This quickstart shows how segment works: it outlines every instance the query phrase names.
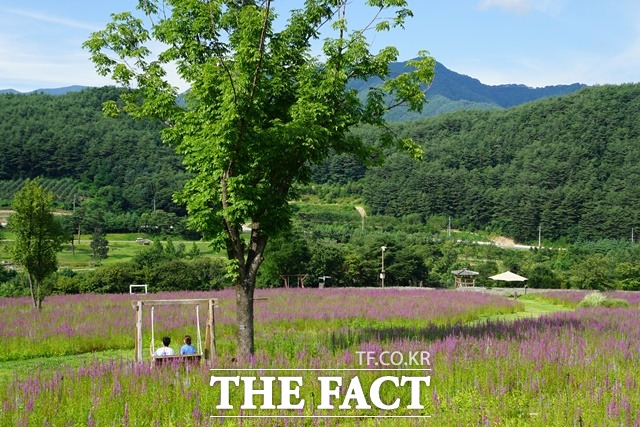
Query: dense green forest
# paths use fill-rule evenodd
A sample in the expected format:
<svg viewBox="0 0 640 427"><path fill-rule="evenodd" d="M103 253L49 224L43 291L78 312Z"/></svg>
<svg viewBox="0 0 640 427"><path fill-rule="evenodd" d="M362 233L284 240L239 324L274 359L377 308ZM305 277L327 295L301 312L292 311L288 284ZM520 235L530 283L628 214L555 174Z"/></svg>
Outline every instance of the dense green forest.
<svg viewBox="0 0 640 427"><path fill-rule="evenodd" d="M526 104L503 111L487 111L457 112L426 120L400 123L395 127L400 135L412 137L424 147L424 161L416 162L400 154L392 154L382 166L368 169L362 182L362 193L372 213L400 216L418 213L424 219L434 215L452 216L456 227L468 229L484 229L505 234L525 242L537 240L539 226L547 239L572 241L608 238L630 238L632 228L640 226L640 98L640 85L590 87L573 94ZM345 176L337 176L336 182L346 182Z"/></svg>
<svg viewBox="0 0 640 427"><path fill-rule="evenodd" d="M504 110L452 112L432 118L393 124L399 136L411 136L424 147L424 160L417 162L401 154L389 153L384 165L367 168L347 156L337 155L315 168L315 182L342 185L340 192L363 198L370 213L394 216L417 215L423 222L433 215L451 216L456 228L481 229L504 234L525 242L537 239L539 226L546 239L573 241L609 238L627 238L640 223L640 213L637 208L640 197L640 85L591 87L572 94L541 100ZM117 98L118 89L102 87L56 97L42 94L0 96L0 109L3 125L0 129L0 198L6 206L25 178L42 177L44 185L55 193L60 207L68 209L86 199L107 213L113 224L106 226L113 231L136 231L135 220L117 221L113 215L140 215L157 210L183 216L183 210L172 202L172 194L179 190L185 177L179 159L170 148L160 142L161 125L150 121L136 121L128 117L108 118L102 115L101 106L104 101ZM357 129L359 133L370 134L369 129Z"/></svg>
<svg viewBox="0 0 640 427"><path fill-rule="evenodd" d="M508 269L527 276L531 287L574 287L640 289L640 246L631 241L632 229L639 227L640 175L640 84L586 88L572 94L536 101L505 110L453 112L425 119L392 124L398 136L410 136L424 147L424 159L418 162L398 153L386 152L386 161L365 166L344 155L336 155L314 168L314 183L300 187L301 200L293 205L296 212L292 231L271 241L259 279L260 286L277 286L281 274L309 273L309 282L316 283L319 276L330 275L330 285L374 285L380 265L380 246L387 246L387 284L443 286L452 283L451 269L470 267L481 272L483 277ZM40 177L40 182L55 194L57 206L75 212L71 217L75 229L83 223L88 231L97 224L107 232L130 231L151 235L184 234L184 210L172 202L172 194L180 189L185 177L178 155L160 142L161 123L133 120L127 117L107 118L101 112L102 103L119 95L115 88L100 88L55 97L47 95L0 95L0 204L6 207L26 178ZM123 288L140 269L138 264L102 267L90 274L63 273L62 290L107 291ZM510 236L522 242L537 242L539 229L545 245L562 241L565 250L515 251L456 242L457 237L442 237L450 217L452 228ZM171 275L171 267L164 261L145 265L145 280ZM205 289L224 285L219 277L193 287ZM368 214L363 224L354 206L363 205ZM368 127L353 130L374 140L375 136ZM114 270L127 279L114 286ZM187 272L190 260L173 262ZM164 283L161 289L170 289L178 284Z"/></svg>
<svg viewBox="0 0 640 427"><path fill-rule="evenodd" d="M106 87L99 89L91 89L59 96L40 94L19 95L9 94L0 95L0 154L0 199L11 199L25 178L43 177L50 181L44 183L55 192L61 208L71 209L74 202L84 198L99 198L110 212L148 212L155 208L178 213L182 210L172 202L172 193L182 187L183 175L180 159L174 154L173 150L160 142L161 124L150 121L138 121L125 116L114 118L104 117L101 106L105 101L118 99L118 89ZM67 185L58 191L57 185L62 187L62 181Z"/></svg>

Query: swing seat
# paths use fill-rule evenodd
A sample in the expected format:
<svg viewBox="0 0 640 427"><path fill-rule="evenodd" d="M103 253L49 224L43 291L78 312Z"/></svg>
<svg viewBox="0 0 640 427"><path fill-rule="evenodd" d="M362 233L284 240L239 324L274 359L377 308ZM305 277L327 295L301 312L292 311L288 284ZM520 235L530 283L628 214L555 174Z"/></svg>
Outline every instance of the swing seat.
<svg viewBox="0 0 640 427"><path fill-rule="evenodd" d="M153 365L156 366L173 365L174 363L180 365L199 365L202 358L202 354L195 354L191 355L182 355L160 356L153 356Z"/></svg>
<svg viewBox="0 0 640 427"><path fill-rule="evenodd" d="M132 304L137 313L136 320L135 361L139 362L143 362L143 335L142 331L143 319L142 313L144 304L150 306L151 341L150 350L152 357L152 366L172 365L199 364L204 359L214 360L211 358L215 353L214 310L216 299L208 298L210 299L189 299L167 300L141 300L133 302ZM160 306L169 305L195 305L195 310L197 337L198 339L196 348L197 354L189 355L155 356L155 348L154 313L156 305ZM208 316L205 334L206 334L204 346L203 346L200 326L199 303L208 303Z"/></svg>

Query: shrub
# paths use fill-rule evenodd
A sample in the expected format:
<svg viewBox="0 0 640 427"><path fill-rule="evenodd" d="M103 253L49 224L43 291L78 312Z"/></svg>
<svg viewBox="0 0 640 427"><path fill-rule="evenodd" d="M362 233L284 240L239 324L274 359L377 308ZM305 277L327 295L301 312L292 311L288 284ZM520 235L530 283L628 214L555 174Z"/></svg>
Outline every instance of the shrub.
<svg viewBox="0 0 640 427"><path fill-rule="evenodd" d="M149 268L147 275L147 282L153 291L167 291L190 290L196 290L198 285L198 275L188 263L182 260L172 260L157 264Z"/></svg>
<svg viewBox="0 0 640 427"><path fill-rule="evenodd" d="M189 262L189 264L195 273L196 272L199 282L197 286L198 290L216 290L223 289L227 285L231 285L231 281L227 279L227 260L220 258L198 258Z"/></svg>
<svg viewBox="0 0 640 427"><path fill-rule="evenodd" d="M602 306L609 308L626 308L630 307L630 303L627 301L623 299L613 298L607 298L602 304Z"/></svg>
<svg viewBox="0 0 640 427"><path fill-rule="evenodd" d="M5 277L11 277L4 281L0 281L0 297L18 297L25 296L29 295L29 291L28 284L26 278L23 274L19 274L14 271L12 272L15 273Z"/></svg>
<svg viewBox="0 0 640 427"><path fill-rule="evenodd" d="M578 305L578 307L596 307L619 308L623 308L630 307L630 303L626 300L615 298L609 298L602 294L598 292L593 292L593 293L586 295L583 299Z"/></svg>
<svg viewBox="0 0 640 427"><path fill-rule="evenodd" d="M14 279L17 275L17 271L12 269L5 268L5 267L0 265L0 283L3 283L8 282Z"/></svg>
<svg viewBox="0 0 640 427"><path fill-rule="evenodd" d="M603 305L603 303L607 298L599 292L594 292L585 296L582 301L578 305L578 307L599 307Z"/></svg>
<svg viewBox="0 0 640 427"><path fill-rule="evenodd" d="M165 262L154 266L148 270L147 278L147 282L154 291L207 290L223 289L225 282L226 262L222 259L199 258L193 261L179 260L174 260Z"/></svg>
<svg viewBox="0 0 640 427"><path fill-rule="evenodd" d="M73 277L62 275L58 275L55 283L53 287L53 293L58 294L73 294L80 293L83 288L81 280L77 277Z"/></svg>
<svg viewBox="0 0 640 427"><path fill-rule="evenodd" d="M129 292L129 285L134 284L140 284L144 283L144 277L138 265L133 262L123 262L119 263L103 266L95 270L85 283L83 283L81 291L85 292L108 293L125 293Z"/></svg>

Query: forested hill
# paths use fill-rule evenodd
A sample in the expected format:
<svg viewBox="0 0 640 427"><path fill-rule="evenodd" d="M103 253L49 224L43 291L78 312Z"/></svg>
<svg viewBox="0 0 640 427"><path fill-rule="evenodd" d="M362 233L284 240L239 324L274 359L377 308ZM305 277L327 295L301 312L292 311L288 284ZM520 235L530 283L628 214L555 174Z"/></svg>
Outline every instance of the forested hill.
<svg viewBox="0 0 640 427"><path fill-rule="evenodd" d="M455 227L474 229L489 229L527 241L535 241L540 225L544 238L553 239L628 238L632 228L640 229L640 85L590 87L571 94L531 102L505 110L461 111L413 121L394 124L399 135L409 135L424 146L424 161L417 162L398 154L391 154L384 166L366 169L344 156L334 156L315 171L319 182L343 183L361 179L352 189L360 189L370 212L399 216L412 215L426 219L434 215L451 216ZM25 178L40 176L46 179L63 207L70 208L75 199L89 198L120 217L118 229L129 229L124 216L133 213L139 216L155 209L181 214L185 212L172 203L172 194L180 188L185 177L180 161L171 148L160 143L160 125L150 121L136 121L127 117L105 118L100 110L104 100L117 98L118 90L106 87L58 96L43 95L0 95L0 201L6 205ZM359 129L365 136L369 129Z"/></svg>
<svg viewBox="0 0 640 427"><path fill-rule="evenodd" d="M365 199L372 212L402 216L416 213L425 218L432 215L452 216L455 226L499 231L523 241L536 241L539 225L545 238L559 239L630 238L632 229L640 230L640 84L627 84L619 86L590 87L573 94L537 101L506 110L457 112L428 119L397 124L398 133L415 138L424 146L425 156L423 162L415 162L402 155L392 155L384 166L368 170L363 181Z"/></svg>
<svg viewBox="0 0 640 427"><path fill-rule="evenodd" d="M16 185L1 186L0 199L12 198L11 190L19 190L19 184L26 178L41 177L56 181L52 185L65 187L65 191L56 194L62 207L70 207L75 197L90 197L98 195L109 209L117 211L151 211L154 207L168 211L180 212L172 201L172 193L182 186L183 173L180 160L171 149L160 142L160 124L147 120L137 121L125 116L114 118L105 117L102 112L102 102L118 99L119 91L111 86L56 96L36 93L27 95L4 94L0 96L0 182L13 181Z"/></svg>
<svg viewBox="0 0 640 427"><path fill-rule="evenodd" d="M557 85L535 88L520 84L494 85L486 85L474 78L451 71L438 62L436 65L434 82L427 93L431 97L441 95L452 101L464 100L474 102L493 104L503 108L507 108L543 98L571 93L586 86L578 83L567 85Z"/></svg>
<svg viewBox="0 0 640 427"><path fill-rule="evenodd" d="M454 72L438 62L436 63L434 80L427 92L427 98L429 102L424 108L422 114L410 113L401 108L392 110L388 115L388 119L394 121L401 121L433 116L444 113L462 110L478 110L503 109L544 98L568 94L576 91L586 86L581 84L547 86L540 88L534 88L519 84L499 85L494 86L484 84L474 78ZM366 81L355 81L350 84L364 96L368 88L380 86L383 80L377 78ZM406 71L405 62L391 63L390 69L392 77Z"/></svg>

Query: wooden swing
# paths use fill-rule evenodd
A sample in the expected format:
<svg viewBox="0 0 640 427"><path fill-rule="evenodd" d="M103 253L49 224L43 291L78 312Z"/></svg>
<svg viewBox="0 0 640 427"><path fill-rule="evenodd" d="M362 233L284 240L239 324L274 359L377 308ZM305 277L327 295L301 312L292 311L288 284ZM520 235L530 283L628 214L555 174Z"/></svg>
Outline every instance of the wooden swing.
<svg viewBox="0 0 640 427"><path fill-rule="evenodd" d="M132 302L133 307L136 311L136 329L135 352L135 359L138 363L143 361L143 345L142 332L143 306L151 306L151 351L154 365L170 364L176 362L186 364L198 364L203 358L212 362L215 351L215 336L214 309L217 299L182 299L178 300L143 300ZM198 354L189 355L155 356L154 318L154 312L155 306L162 306L165 305L196 305L196 325L198 338L197 347ZM208 303L208 312L205 332L204 349L203 348L200 329L199 308L198 304L204 302Z"/></svg>

